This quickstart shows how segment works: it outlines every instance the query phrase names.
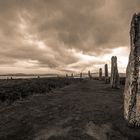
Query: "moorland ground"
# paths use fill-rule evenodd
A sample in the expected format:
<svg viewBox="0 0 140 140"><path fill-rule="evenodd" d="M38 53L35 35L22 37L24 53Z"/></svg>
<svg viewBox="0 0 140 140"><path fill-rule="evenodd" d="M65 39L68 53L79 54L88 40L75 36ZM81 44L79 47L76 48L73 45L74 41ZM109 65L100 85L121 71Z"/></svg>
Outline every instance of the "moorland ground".
<svg viewBox="0 0 140 140"><path fill-rule="evenodd" d="M35 94L21 101L21 100L13 102L11 105L1 105L0 112L0 140L140 140L140 129L132 128L128 127L123 117L123 95L124 85L119 89L112 89L109 84L105 84L105 82L91 79L85 79L81 81L75 81L65 85L65 87L61 88L56 88L50 91L45 94Z"/></svg>

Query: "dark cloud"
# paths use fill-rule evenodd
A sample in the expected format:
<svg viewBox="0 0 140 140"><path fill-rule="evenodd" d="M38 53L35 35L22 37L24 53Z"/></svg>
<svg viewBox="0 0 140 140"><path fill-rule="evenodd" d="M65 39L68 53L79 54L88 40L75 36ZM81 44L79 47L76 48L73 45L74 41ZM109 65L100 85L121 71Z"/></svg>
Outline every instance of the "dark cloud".
<svg viewBox="0 0 140 140"><path fill-rule="evenodd" d="M73 66L73 68L78 68L76 69L81 70L87 66L92 65L87 62L87 64L83 64L79 62L79 60L71 50L75 50L75 52L81 52L84 54L94 55L95 57L106 53L110 53L112 49L121 46L129 46L129 34L130 22L132 15L140 10L140 1L138 0L81 0L15 0L0 0L0 62L1 66L6 65L12 66L14 64L18 61L22 61L31 60L38 62L36 67L43 67L50 68L62 71L70 64L77 64L77 66ZM46 47L42 48L38 47L40 42L43 42ZM97 62L98 64L101 62Z"/></svg>

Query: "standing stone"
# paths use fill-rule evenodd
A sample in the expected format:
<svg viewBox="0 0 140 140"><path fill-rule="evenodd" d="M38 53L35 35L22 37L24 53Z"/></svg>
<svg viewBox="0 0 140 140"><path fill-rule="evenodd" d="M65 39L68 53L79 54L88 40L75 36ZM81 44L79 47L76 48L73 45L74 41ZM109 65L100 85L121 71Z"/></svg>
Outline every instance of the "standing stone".
<svg viewBox="0 0 140 140"><path fill-rule="evenodd" d="M105 64L105 83L109 83L108 70L108 66L109 65Z"/></svg>
<svg viewBox="0 0 140 140"><path fill-rule="evenodd" d="M92 77L90 71L88 71L88 75L91 80Z"/></svg>
<svg viewBox="0 0 140 140"><path fill-rule="evenodd" d="M80 74L80 79L82 79L82 71Z"/></svg>
<svg viewBox="0 0 140 140"><path fill-rule="evenodd" d="M133 18L132 19L130 33L130 38L131 48L130 52L128 65L126 71L126 78L124 94L124 116L127 121L129 125L136 126L140 126L140 83L139 73L140 59L140 13L138 14L134 14Z"/></svg>
<svg viewBox="0 0 140 140"><path fill-rule="evenodd" d="M99 71L99 80L102 80L102 68L100 68Z"/></svg>
<svg viewBox="0 0 140 140"><path fill-rule="evenodd" d="M81 71L80 76L80 81L83 81L83 75Z"/></svg>
<svg viewBox="0 0 140 140"><path fill-rule="evenodd" d="M68 74L66 74L66 78L68 78Z"/></svg>
<svg viewBox="0 0 140 140"><path fill-rule="evenodd" d="M119 75L117 65L117 57L116 56L112 56L111 61L111 76L110 81L112 89L113 88L119 88L120 84Z"/></svg>
<svg viewBox="0 0 140 140"><path fill-rule="evenodd" d="M71 75L71 78L74 78L73 72Z"/></svg>

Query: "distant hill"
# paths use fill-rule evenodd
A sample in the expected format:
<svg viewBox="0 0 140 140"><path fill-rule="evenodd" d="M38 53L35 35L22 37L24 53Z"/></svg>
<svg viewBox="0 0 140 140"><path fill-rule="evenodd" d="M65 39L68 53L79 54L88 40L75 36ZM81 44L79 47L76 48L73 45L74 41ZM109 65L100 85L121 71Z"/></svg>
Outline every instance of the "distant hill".
<svg viewBox="0 0 140 140"><path fill-rule="evenodd" d="M41 76L54 77L61 76L63 75L55 74L29 74L19 73L11 74L13 73L9 74L0 74L0 76ZM98 73L92 73L90 74L94 77L98 77ZM84 77L88 77L88 73L82 73L83 78ZM119 73L120 77L125 77L125 73ZM80 73L76 74L74 74L74 77L80 77ZM69 76L72 74L68 74ZM103 75L104 77L104 72ZM110 77L110 72L109 75ZM64 74L64 76L65 76L65 75Z"/></svg>
<svg viewBox="0 0 140 140"><path fill-rule="evenodd" d="M59 74L31 74L17 73L11 74L13 73L9 74L0 74L0 76L57 76Z"/></svg>

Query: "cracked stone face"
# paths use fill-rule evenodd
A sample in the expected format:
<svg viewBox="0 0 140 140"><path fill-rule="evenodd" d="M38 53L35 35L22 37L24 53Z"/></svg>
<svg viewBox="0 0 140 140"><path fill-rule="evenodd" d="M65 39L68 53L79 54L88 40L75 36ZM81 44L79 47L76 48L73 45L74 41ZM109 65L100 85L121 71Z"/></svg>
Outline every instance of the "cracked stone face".
<svg viewBox="0 0 140 140"><path fill-rule="evenodd" d="M139 75L140 71L140 13L136 14L135 13L132 19L130 32L131 48L130 54L129 56L129 60L126 72L126 80L124 94L124 115L125 119L129 122L127 123L138 126L140 125L140 79Z"/></svg>

